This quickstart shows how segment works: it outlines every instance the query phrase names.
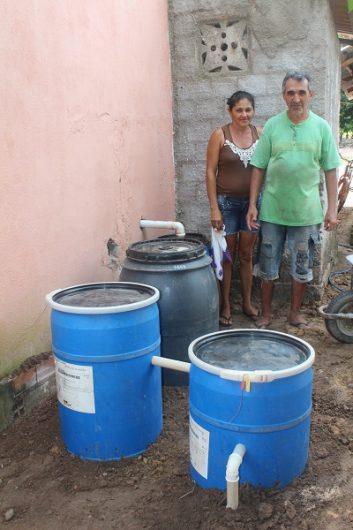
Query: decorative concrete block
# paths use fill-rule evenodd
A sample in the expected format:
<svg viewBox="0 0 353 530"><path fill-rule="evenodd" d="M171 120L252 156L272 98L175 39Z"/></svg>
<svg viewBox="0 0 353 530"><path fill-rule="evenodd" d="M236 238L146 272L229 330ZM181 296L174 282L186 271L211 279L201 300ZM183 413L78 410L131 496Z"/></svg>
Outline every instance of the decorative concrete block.
<svg viewBox="0 0 353 530"><path fill-rule="evenodd" d="M240 20L223 20L203 23L200 25L201 41L201 61L203 72L209 74L228 74L235 71L244 71L248 69L248 31L247 22L244 18Z"/></svg>

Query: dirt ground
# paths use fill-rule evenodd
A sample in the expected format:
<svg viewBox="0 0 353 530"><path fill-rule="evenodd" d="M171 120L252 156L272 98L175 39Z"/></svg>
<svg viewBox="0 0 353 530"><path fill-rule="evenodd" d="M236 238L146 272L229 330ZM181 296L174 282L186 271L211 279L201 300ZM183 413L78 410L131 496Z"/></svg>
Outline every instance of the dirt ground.
<svg viewBox="0 0 353 530"><path fill-rule="evenodd" d="M301 330L288 326L285 317L288 306L276 307L272 328L301 336L313 346L316 352L310 454L306 472L290 486L282 490L262 490L244 485L240 487L240 504L237 512L225 508L225 493L215 490L204 490L194 484L189 476L188 463L188 393L186 388L164 388L164 429L160 437L143 456L118 462L97 463L84 461L67 453L60 438L56 401L53 397L33 411L32 415L20 419L0 435L0 527L19 530L97 529L102 530L116 529L129 530L149 529L153 530L194 529L220 530L228 528L249 530L296 529L344 530L353 528L353 345L338 343L326 332L323 320L319 315L313 302L304 308L313 325L310 329ZM341 244L348 244L353 222L353 209L343 209L338 236ZM347 267L342 257L350 252L348 248L340 245L340 259L335 268L339 270ZM237 327L249 327L249 323L236 313L234 317ZM329 286L324 297L327 301L338 293ZM348 287L348 278L341 276L340 281Z"/></svg>

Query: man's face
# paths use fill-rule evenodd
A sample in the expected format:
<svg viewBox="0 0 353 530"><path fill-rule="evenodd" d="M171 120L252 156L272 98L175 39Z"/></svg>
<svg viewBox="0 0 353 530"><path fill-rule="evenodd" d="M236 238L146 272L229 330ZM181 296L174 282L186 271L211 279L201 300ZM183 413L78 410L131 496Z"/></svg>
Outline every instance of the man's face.
<svg viewBox="0 0 353 530"><path fill-rule="evenodd" d="M283 93L283 98L287 105L289 114L297 117L301 117L305 118L308 114L310 102L313 94L309 89L308 85L308 81L305 79L300 81L293 79L287 79L285 89Z"/></svg>

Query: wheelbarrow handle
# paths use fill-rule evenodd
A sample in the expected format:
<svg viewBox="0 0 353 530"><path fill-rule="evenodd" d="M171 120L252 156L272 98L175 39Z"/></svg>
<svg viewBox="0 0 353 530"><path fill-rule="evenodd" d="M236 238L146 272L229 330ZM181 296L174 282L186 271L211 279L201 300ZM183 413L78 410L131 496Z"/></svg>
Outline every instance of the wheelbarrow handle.
<svg viewBox="0 0 353 530"><path fill-rule="evenodd" d="M326 310L328 306L327 304L323 305L318 308L318 313L323 317L326 319L352 319L353 321L353 313L339 313L335 314L327 313Z"/></svg>

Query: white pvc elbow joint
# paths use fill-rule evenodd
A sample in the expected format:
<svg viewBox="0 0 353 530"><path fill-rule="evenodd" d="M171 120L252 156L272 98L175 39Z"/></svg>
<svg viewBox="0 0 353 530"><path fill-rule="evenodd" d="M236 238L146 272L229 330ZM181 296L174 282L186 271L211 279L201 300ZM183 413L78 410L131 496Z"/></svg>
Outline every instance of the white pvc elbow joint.
<svg viewBox="0 0 353 530"><path fill-rule="evenodd" d="M185 235L185 229L184 225L180 222L174 221L158 221L142 219L140 221L140 228L152 228L169 229L174 230L177 237L184 237Z"/></svg>
<svg viewBox="0 0 353 530"><path fill-rule="evenodd" d="M227 464L226 471L226 481L229 482L237 482L239 479L239 468L243 460L243 458L238 454L233 452L229 457Z"/></svg>
<svg viewBox="0 0 353 530"><path fill-rule="evenodd" d="M226 469L227 495L227 508L235 510L237 509L239 502L239 468L243 460L246 450L245 446L242 444L237 444L228 459Z"/></svg>

